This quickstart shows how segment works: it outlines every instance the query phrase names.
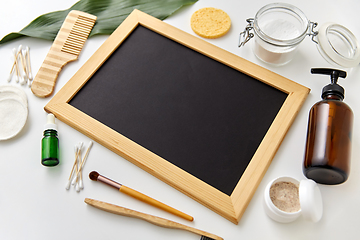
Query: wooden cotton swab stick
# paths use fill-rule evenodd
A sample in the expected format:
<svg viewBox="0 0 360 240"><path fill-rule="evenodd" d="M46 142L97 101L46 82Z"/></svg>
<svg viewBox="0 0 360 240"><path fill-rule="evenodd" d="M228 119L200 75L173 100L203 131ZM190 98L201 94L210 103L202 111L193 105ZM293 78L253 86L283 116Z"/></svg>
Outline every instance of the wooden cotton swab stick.
<svg viewBox="0 0 360 240"><path fill-rule="evenodd" d="M79 182L79 178L77 178L75 185L75 189L78 193L80 191ZM79 161L76 167L76 171L78 171L79 167Z"/></svg>
<svg viewBox="0 0 360 240"><path fill-rule="evenodd" d="M11 73L13 71L16 65L16 61L14 61L18 59L19 51L15 50L17 49L15 48L12 49L14 56L14 60L13 64L11 68ZM20 47L23 45L18 46Z"/></svg>
<svg viewBox="0 0 360 240"><path fill-rule="evenodd" d="M27 68L27 63L25 57L24 51L26 50L22 49L22 46L20 45L21 48L18 49L18 55L20 58L20 60L21 62L24 75L26 75L26 77L28 77Z"/></svg>
<svg viewBox="0 0 360 240"><path fill-rule="evenodd" d="M27 83L28 79L27 69L26 64L24 57L24 56L21 49L19 51L19 57L21 62L23 74L23 82L22 80L21 85L23 85Z"/></svg>
<svg viewBox="0 0 360 240"><path fill-rule="evenodd" d="M15 74L16 72L15 76L15 80L18 84L20 75L19 71L18 64L17 58L18 60L18 56L16 52L16 51L15 47L13 50L14 60Z"/></svg>
<svg viewBox="0 0 360 240"><path fill-rule="evenodd" d="M65 190L69 190L70 189L71 181L73 174L75 166L75 165L77 162L78 156L77 158L78 154L78 148L79 147L75 146L75 159L70 175L65 188L67 189Z"/></svg>
<svg viewBox="0 0 360 240"><path fill-rule="evenodd" d="M79 176L76 183L76 191L78 192L85 187L83 186L82 173L82 168L79 172L79 173L78 177ZM81 154L79 155L80 159L78 163L77 170L80 166L81 160Z"/></svg>
<svg viewBox="0 0 360 240"><path fill-rule="evenodd" d="M78 185L79 183L79 188L82 189L84 189L83 178L82 174L82 170L81 169L79 176L79 181Z"/></svg>
<svg viewBox="0 0 360 240"><path fill-rule="evenodd" d="M7 79L9 83L11 81L13 76L14 72L16 72L16 65L15 67L16 63L16 58L17 57L13 56L14 58L14 59L10 72L8 79ZM15 49L12 50L13 52L14 55L14 50L16 51L16 49Z"/></svg>
<svg viewBox="0 0 360 240"><path fill-rule="evenodd" d="M15 59L17 58L14 58L14 61L10 71L10 73L14 71L16 63ZM16 51L16 49L14 49L13 50L13 54L14 52L14 50Z"/></svg>
<svg viewBox="0 0 360 240"><path fill-rule="evenodd" d="M23 85L27 83L27 82L32 80L31 68L30 61L29 51L29 47L26 47L26 49L22 49L22 45L20 45L17 50L14 47L13 52L14 61L11 68L9 76L7 80L8 80L9 83L11 81L14 74L15 72L16 76L16 81L18 84L20 79L21 81L19 82ZM21 71L22 69L22 73L21 75ZM28 83L31 84L30 82Z"/></svg>
<svg viewBox="0 0 360 240"><path fill-rule="evenodd" d="M18 75L20 78L20 84L23 85L27 82L27 76L25 68L25 64L23 59L22 50L22 45L19 45L19 46L16 52L15 57L16 64L18 71ZM21 67L22 65L22 69L23 73L21 77ZM20 58L20 62L19 60Z"/></svg>
<svg viewBox="0 0 360 240"><path fill-rule="evenodd" d="M33 80L32 70L31 67L30 54L30 50L28 46L26 46L26 50L25 48L26 54L25 53L26 58L28 71L28 77L30 81Z"/></svg>
<svg viewBox="0 0 360 240"><path fill-rule="evenodd" d="M76 166L76 172L79 170L81 162L81 149L78 151L80 152L79 155L79 159ZM79 177L76 181L75 190L78 192L80 192L80 180L78 179L80 179ZM81 170L79 173L81 177Z"/></svg>
<svg viewBox="0 0 360 240"><path fill-rule="evenodd" d="M75 146L75 159L70 175L68 181L66 185L66 189L69 190L71 183L72 178L74 171L76 163L77 165L79 154L80 154L79 147L79 146ZM80 145L80 148L81 148L83 144L82 142L78 145Z"/></svg>
<svg viewBox="0 0 360 240"><path fill-rule="evenodd" d="M79 168L76 173L74 179L72 181L72 185L76 185L75 184L77 181L79 173L82 169L86 160L90 150L93 144L93 143L91 140L90 142L84 157L81 163Z"/></svg>

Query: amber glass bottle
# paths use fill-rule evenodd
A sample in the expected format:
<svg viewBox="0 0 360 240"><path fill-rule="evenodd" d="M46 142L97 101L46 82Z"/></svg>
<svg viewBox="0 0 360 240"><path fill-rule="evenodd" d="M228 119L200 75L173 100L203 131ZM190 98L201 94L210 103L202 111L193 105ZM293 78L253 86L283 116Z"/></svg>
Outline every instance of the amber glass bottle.
<svg viewBox="0 0 360 240"><path fill-rule="evenodd" d="M326 74L331 76L332 83L324 87L322 93L322 100L314 105L311 109L309 114L309 118L303 171L306 177L312 179L318 183L331 185L343 183L348 179L350 168L351 142L352 135L353 113L350 107L343 102L344 96L344 89L337 84L338 77L346 78L346 72L330 69L312 69L312 73Z"/></svg>

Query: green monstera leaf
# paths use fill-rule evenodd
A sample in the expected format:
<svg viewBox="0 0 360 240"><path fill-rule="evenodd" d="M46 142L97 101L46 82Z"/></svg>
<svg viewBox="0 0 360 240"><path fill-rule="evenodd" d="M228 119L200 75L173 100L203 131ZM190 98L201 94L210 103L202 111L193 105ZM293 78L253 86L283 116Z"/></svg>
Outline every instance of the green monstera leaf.
<svg viewBox="0 0 360 240"><path fill-rule="evenodd" d="M92 14L97 16L97 21L90 34L89 37L96 35L107 35L112 33L133 10L136 9L140 10L161 20L165 19L183 6L195 3L198 0L81 0L66 10L53 12L42 15L37 18L19 32L17 33L11 33L7 35L0 40L0 44L3 44L12 40L25 36L39 38L47 40L54 40L62 24L68 13L72 10L78 10Z"/></svg>

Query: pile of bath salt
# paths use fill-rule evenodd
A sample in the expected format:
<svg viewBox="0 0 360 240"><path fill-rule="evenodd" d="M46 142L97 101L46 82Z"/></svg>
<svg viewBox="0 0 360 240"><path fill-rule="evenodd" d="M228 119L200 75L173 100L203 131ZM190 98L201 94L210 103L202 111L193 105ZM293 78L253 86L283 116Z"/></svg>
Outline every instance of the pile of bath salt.
<svg viewBox="0 0 360 240"><path fill-rule="evenodd" d="M288 40L293 39L299 36L300 34L299 29L292 23L283 19L275 19L264 23L264 26L260 26L262 30L264 33L272 38L279 40Z"/></svg>
<svg viewBox="0 0 360 240"><path fill-rule="evenodd" d="M0 141L9 139L15 136L22 130L26 123L28 114L28 103L26 93L22 89L15 86L9 85L0 86Z"/></svg>

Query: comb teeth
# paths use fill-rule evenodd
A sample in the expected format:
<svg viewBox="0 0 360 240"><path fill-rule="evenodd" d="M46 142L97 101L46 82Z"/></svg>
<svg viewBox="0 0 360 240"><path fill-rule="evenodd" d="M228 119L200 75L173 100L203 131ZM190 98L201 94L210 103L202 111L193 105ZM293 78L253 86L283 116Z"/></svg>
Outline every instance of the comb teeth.
<svg viewBox="0 0 360 240"><path fill-rule="evenodd" d="M89 17L78 15L80 16L77 16L76 20L73 26L71 27L70 32L65 41L62 47L61 51L67 53L75 55L79 55L81 51L83 46L89 35L96 20L95 19L87 18Z"/></svg>

